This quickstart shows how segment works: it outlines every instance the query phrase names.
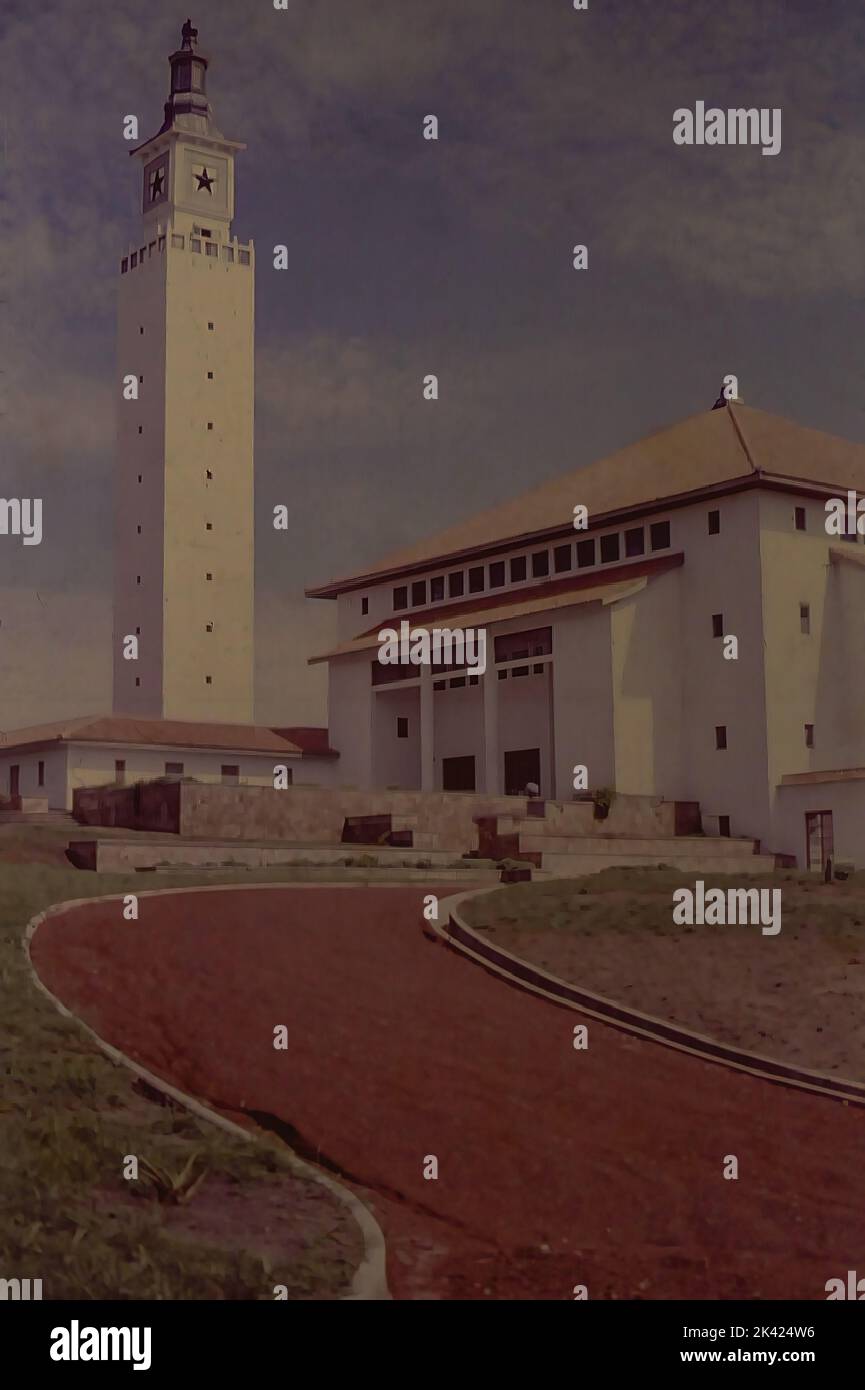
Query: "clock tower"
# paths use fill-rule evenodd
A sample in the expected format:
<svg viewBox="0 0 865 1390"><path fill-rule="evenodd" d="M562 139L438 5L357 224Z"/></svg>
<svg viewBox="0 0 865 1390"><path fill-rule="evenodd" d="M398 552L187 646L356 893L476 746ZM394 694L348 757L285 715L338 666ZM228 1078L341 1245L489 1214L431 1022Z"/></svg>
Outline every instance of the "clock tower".
<svg viewBox="0 0 865 1390"><path fill-rule="evenodd" d="M114 706L116 713L205 722L253 722L253 430L254 248L232 236L235 155L245 146L225 138L215 123L207 94L208 61L197 49L197 32L187 20L179 49L170 55L170 90L160 131L131 152L140 163L141 217L138 235L120 262L117 385L117 452L115 470Z"/></svg>

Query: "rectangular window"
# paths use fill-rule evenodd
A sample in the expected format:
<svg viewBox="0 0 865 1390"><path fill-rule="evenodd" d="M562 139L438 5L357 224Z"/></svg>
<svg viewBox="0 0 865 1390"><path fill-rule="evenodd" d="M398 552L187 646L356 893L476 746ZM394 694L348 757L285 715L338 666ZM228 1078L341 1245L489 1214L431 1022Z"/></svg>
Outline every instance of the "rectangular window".
<svg viewBox="0 0 865 1390"><path fill-rule="evenodd" d="M126 763L125 759L117 759L114 764L115 782L120 785L125 785Z"/></svg>
<svg viewBox="0 0 865 1390"><path fill-rule="evenodd" d="M397 717L397 737L400 739L408 739L408 717Z"/></svg>
<svg viewBox="0 0 865 1390"><path fill-rule="evenodd" d="M407 586L399 586L393 589L393 608L395 612L407 608L408 604L408 591Z"/></svg>
<svg viewBox="0 0 865 1390"><path fill-rule="evenodd" d="M439 576L430 579L430 602L436 602L443 601L445 596L445 585L443 576Z"/></svg>
<svg viewBox="0 0 865 1390"><path fill-rule="evenodd" d="M552 627L545 627L494 637L494 655L496 664L531 656L552 655Z"/></svg>
<svg viewBox="0 0 865 1390"><path fill-rule="evenodd" d="M427 591L425 580L421 580L412 582L411 591L411 600L412 606L420 606L425 604Z"/></svg>
<svg viewBox="0 0 865 1390"><path fill-rule="evenodd" d="M190 247L192 252L197 253L201 253L201 240L198 238L190 238Z"/></svg>
<svg viewBox="0 0 865 1390"><path fill-rule="evenodd" d="M549 573L549 553L547 550L533 553L531 557L532 573L532 577L546 577Z"/></svg>
<svg viewBox="0 0 865 1390"><path fill-rule="evenodd" d="M505 565L504 561L492 562L489 567L489 584L490 588L495 588L502 587L505 583Z"/></svg>
<svg viewBox="0 0 865 1390"><path fill-rule="evenodd" d="M570 543L557 546L553 550L554 564L554 571L557 573L563 573L571 570L573 566L573 555Z"/></svg>
<svg viewBox="0 0 865 1390"><path fill-rule="evenodd" d="M43 760L38 760L38 787L44 787L45 781L45 764Z"/></svg>
<svg viewBox="0 0 865 1390"><path fill-rule="evenodd" d="M206 675L205 678L205 683L208 685L212 685L212 676L210 675Z"/></svg>
<svg viewBox="0 0 865 1390"><path fill-rule="evenodd" d="M715 726L715 746L717 750L726 750L727 746L727 731L726 726Z"/></svg>
<svg viewBox="0 0 865 1390"><path fill-rule="evenodd" d="M136 268L138 261L138 256L137 252L131 253L130 262L130 268Z"/></svg>
<svg viewBox="0 0 865 1390"><path fill-rule="evenodd" d="M129 257L124 257L121 262L121 273L125 274L128 270L129 266Z"/></svg>
<svg viewBox="0 0 865 1390"><path fill-rule="evenodd" d="M662 521L662 522L652 523L650 529L651 548L653 551L670 547L670 521Z"/></svg>
<svg viewBox="0 0 865 1390"><path fill-rule="evenodd" d="M527 563L525 555L511 558L510 563L510 579L511 583L517 583L525 581L527 574Z"/></svg>
<svg viewBox="0 0 865 1390"><path fill-rule="evenodd" d="M208 582L212 582L212 572L206 572L206 581Z"/></svg>
<svg viewBox="0 0 865 1390"><path fill-rule="evenodd" d="M214 626L212 622L208 622L206 625L206 632L212 633L214 629Z"/></svg>
<svg viewBox="0 0 865 1390"><path fill-rule="evenodd" d="M645 552L645 535L643 527L639 527L627 530L624 532L625 542L625 553L626 557L642 556Z"/></svg>
<svg viewBox="0 0 865 1390"><path fill-rule="evenodd" d="M600 537L600 544L601 564L618 561L620 552L620 542L618 532Z"/></svg>
<svg viewBox="0 0 865 1390"><path fill-rule="evenodd" d="M248 250L239 249L238 260L241 265L250 265L250 254Z"/></svg>
<svg viewBox="0 0 865 1390"><path fill-rule="evenodd" d="M239 765L221 765L221 783L228 785L238 785L240 780L240 772Z"/></svg>
<svg viewBox="0 0 865 1390"><path fill-rule="evenodd" d="M460 571L448 574L448 592L450 597L459 597L463 595L464 591L464 573Z"/></svg>
<svg viewBox="0 0 865 1390"><path fill-rule="evenodd" d="M723 614L712 614L712 633L714 638L723 637Z"/></svg>
<svg viewBox="0 0 865 1390"><path fill-rule="evenodd" d="M208 242L205 248L207 256L212 257L218 257L218 247L216 243L212 242Z"/></svg>
<svg viewBox="0 0 865 1390"><path fill-rule="evenodd" d="M166 236L163 234L158 237L158 250L161 254L165 249L166 243Z"/></svg>
<svg viewBox="0 0 865 1390"><path fill-rule="evenodd" d="M182 776L184 771L184 764L181 762L165 762L165 776Z"/></svg>
<svg viewBox="0 0 865 1390"><path fill-rule="evenodd" d="M469 568L468 574L469 582L469 592L474 593L483 591L484 587L484 570L483 566Z"/></svg>
<svg viewBox="0 0 865 1390"><path fill-rule="evenodd" d="M810 606L807 604L799 604L800 620L800 630L802 634L810 634Z"/></svg>
<svg viewBox="0 0 865 1390"><path fill-rule="evenodd" d="M731 832L730 827L730 819L729 815L720 815L718 819L719 823L719 835L723 837L730 837Z"/></svg>
<svg viewBox="0 0 865 1390"><path fill-rule="evenodd" d="M720 533L720 510L710 510L708 513L708 533L714 535Z"/></svg>
<svg viewBox="0 0 865 1390"><path fill-rule="evenodd" d="M361 602L361 610L363 616L368 614L368 597L362 597Z"/></svg>
<svg viewBox="0 0 865 1390"><path fill-rule="evenodd" d="M207 374L207 378L212 380L214 376L214 375L213 371L208 371Z"/></svg>
<svg viewBox="0 0 865 1390"><path fill-rule="evenodd" d="M234 259L234 249L227 245L224 249L224 257L227 262L233 263Z"/></svg>
<svg viewBox="0 0 865 1390"><path fill-rule="evenodd" d="M814 724L805 724L804 728L805 736L805 744L807 748L814 748Z"/></svg>
<svg viewBox="0 0 865 1390"><path fill-rule="evenodd" d="M804 532L807 528L806 509L803 507L795 507L795 530Z"/></svg>
<svg viewBox="0 0 865 1390"><path fill-rule="evenodd" d="M577 564L578 568L592 567L596 564L595 553L595 539L586 539L577 542L576 550L577 552Z"/></svg>

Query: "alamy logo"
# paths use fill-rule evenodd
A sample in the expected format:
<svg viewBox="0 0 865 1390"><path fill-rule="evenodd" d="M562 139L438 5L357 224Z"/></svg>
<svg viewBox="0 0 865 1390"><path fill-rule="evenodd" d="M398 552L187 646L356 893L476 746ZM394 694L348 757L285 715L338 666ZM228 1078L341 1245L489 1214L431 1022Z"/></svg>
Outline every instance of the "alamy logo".
<svg viewBox="0 0 865 1390"><path fill-rule="evenodd" d="M20 1280L16 1278L10 1279L0 1278L0 1301L6 1300L19 1301L42 1300L42 1279L32 1280L28 1279Z"/></svg>
<svg viewBox="0 0 865 1390"><path fill-rule="evenodd" d="M72 1320L70 1327L55 1327L51 1333L50 1358L56 1361L133 1361L133 1370L149 1370L151 1363L151 1328L105 1327L80 1326L78 1320Z"/></svg>
<svg viewBox="0 0 865 1390"><path fill-rule="evenodd" d="M40 545L42 538L42 499L0 498L0 535L10 535L21 536L23 545Z"/></svg>
<svg viewBox="0 0 865 1390"><path fill-rule="evenodd" d="M686 108L678 108L673 115L674 126L673 139L677 145L762 145L762 155L776 156L781 150L781 121L782 113L780 108L742 108L732 109L706 108L704 101L697 101L694 113Z"/></svg>
<svg viewBox="0 0 865 1390"><path fill-rule="evenodd" d="M781 929L781 889L730 889L726 891L716 888L706 891L704 882L699 880L694 885L695 891L685 888L676 889L673 894L673 922L677 925L762 925L762 935L776 935Z"/></svg>
<svg viewBox="0 0 865 1390"><path fill-rule="evenodd" d="M842 1278L834 1278L827 1281L824 1287L827 1294L827 1301L840 1300L854 1300L861 1301L865 1300L865 1278L857 1279L856 1271L848 1270L846 1285Z"/></svg>
<svg viewBox="0 0 865 1390"><path fill-rule="evenodd" d="M407 620L401 620L399 633L394 629L383 629L378 634L379 646L378 659L382 665L426 665L463 667L482 675L486 669L486 630L482 629L412 628Z"/></svg>
<svg viewBox="0 0 865 1390"><path fill-rule="evenodd" d="M859 498L854 490L848 490L846 500L842 498L831 498L825 502L826 517L825 522L825 530L828 535L865 535L865 497Z"/></svg>

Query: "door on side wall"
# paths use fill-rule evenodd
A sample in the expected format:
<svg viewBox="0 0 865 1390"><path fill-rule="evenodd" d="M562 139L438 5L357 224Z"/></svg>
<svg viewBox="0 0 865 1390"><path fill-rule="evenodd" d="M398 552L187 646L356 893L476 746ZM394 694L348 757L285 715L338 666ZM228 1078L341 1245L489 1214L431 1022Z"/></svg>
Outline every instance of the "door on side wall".
<svg viewBox="0 0 865 1390"><path fill-rule="evenodd" d="M17 798L20 793L19 789L20 785L20 765L11 765L9 771L9 794L10 798Z"/></svg>
<svg viewBox="0 0 865 1390"><path fill-rule="evenodd" d="M475 774L475 760L474 756L445 758L442 761L442 785L444 791L463 791L472 792L476 791Z"/></svg>
<svg viewBox="0 0 865 1390"><path fill-rule="evenodd" d="M827 860L834 857L833 815L831 810L806 813L806 856L808 869L823 870Z"/></svg>
<svg viewBox="0 0 865 1390"><path fill-rule="evenodd" d="M505 795L521 795L529 782L535 783L542 793L540 768L541 762L539 748L507 751L504 755L505 787Z"/></svg>

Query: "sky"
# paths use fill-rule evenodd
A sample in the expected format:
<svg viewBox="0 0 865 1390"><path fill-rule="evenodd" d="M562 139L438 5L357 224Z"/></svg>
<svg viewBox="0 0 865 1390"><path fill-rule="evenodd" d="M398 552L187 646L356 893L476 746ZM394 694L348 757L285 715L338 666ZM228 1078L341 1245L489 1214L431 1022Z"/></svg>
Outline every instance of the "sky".
<svg viewBox="0 0 865 1390"><path fill-rule="evenodd" d="M261 723L325 722L325 668L305 663L332 640L334 604L303 598L304 587L365 568L387 553L712 405L725 373L735 373L745 403L865 443L862 377L865 8L853 0L593 1L581 12L568 0L293 0L209 0L192 10L217 125L249 147L238 159L236 235L256 243L256 715ZM3 134L0 201L0 496L42 497L45 535L37 547L0 535L0 729L111 708L111 498L118 263L138 225L138 169L122 136L123 116L136 113L144 137L158 129L186 6L141 0L4 0L0 24L0 115ZM673 111L696 105L782 109L782 150L674 145ZM289 504L289 530L275 533L269 520L276 501ZM421 382L429 372L439 376L439 400L424 401ZM273 245L288 246L290 270L272 270ZM572 247L588 245L588 270L573 270ZM439 140L422 139L426 115L438 116Z"/></svg>

